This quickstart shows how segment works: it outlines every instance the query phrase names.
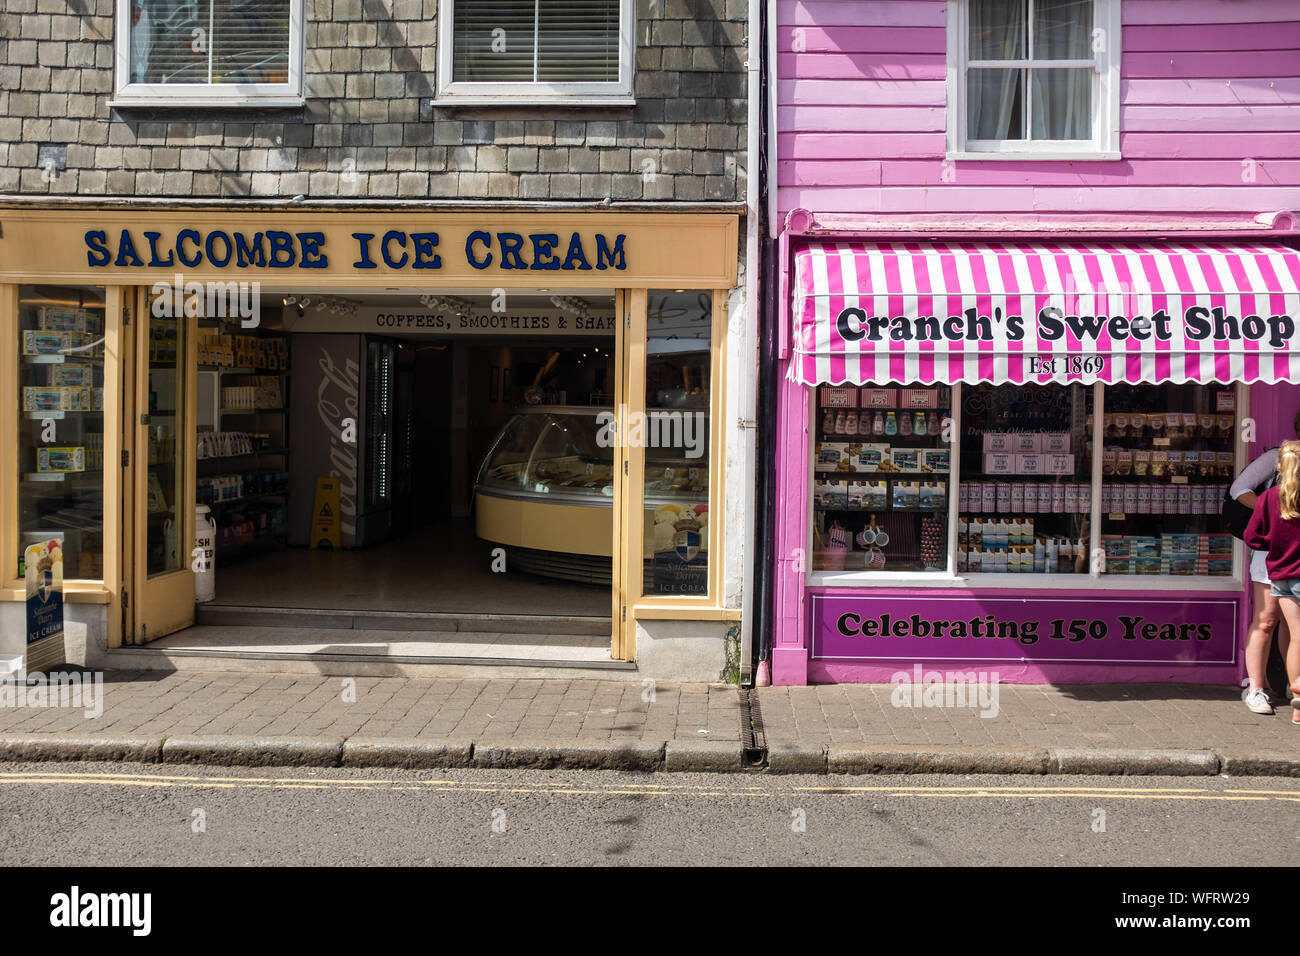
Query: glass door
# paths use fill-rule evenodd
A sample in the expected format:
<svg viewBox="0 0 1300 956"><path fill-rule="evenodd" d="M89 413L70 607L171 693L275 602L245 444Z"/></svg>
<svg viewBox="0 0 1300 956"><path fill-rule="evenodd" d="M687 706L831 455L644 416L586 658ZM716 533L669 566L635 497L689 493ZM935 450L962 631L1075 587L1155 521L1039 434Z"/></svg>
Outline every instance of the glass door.
<svg viewBox="0 0 1300 956"><path fill-rule="evenodd" d="M144 643L194 624L194 581L190 553L194 537L196 394L195 318L175 314L172 308L154 306L141 289L133 322L132 382L128 391L127 428L133 433L130 450L132 525L130 564L134 586L126 604L130 643Z"/></svg>

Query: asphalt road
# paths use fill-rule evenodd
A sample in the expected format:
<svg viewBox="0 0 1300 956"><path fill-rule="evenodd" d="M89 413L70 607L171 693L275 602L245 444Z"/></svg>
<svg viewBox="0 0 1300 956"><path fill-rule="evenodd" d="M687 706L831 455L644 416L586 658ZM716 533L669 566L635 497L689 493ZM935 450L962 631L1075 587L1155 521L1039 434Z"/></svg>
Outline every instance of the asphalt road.
<svg viewBox="0 0 1300 956"><path fill-rule="evenodd" d="M1294 863L1300 780L1267 778L948 776L856 777L459 770L418 772L332 769L239 769L103 764L0 764L0 865L405 865L580 864L1053 865L1283 865Z"/></svg>

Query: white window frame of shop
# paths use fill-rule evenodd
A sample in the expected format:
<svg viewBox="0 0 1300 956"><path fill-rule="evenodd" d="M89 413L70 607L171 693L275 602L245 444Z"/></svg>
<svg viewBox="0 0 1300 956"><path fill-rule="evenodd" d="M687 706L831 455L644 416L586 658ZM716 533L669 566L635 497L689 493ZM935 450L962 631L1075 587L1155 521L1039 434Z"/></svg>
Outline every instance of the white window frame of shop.
<svg viewBox="0 0 1300 956"><path fill-rule="evenodd" d="M1101 548L1101 486L1103 482L1101 452L1104 442L1105 384L1094 383L1093 457L1091 461L1090 530L1088 572L1079 574L958 572L956 562L961 474L961 441L953 441L950 455L947 563L945 571L864 571L814 570L810 559L805 574L805 586L867 589L904 587L1041 590L1208 591L1240 592L1246 569L1246 552L1240 539L1234 543L1232 576L1104 574L1091 557ZM807 482L811 490L815 477L815 440L817 408L815 396L809 403L810 410ZM815 496L809 494L805 514L805 555L814 555ZM961 384L953 384L951 436L962 435ZM1238 423L1250 416L1249 387L1235 382ZM1234 473L1239 474L1246 462L1247 451L1241 427L1236 429Z"/></svg>
<svg viewBox="0 0 1300 956"><path fill-rule="evenodd" d="M1120 160L1121 0L1093 0L1093 59L1034 60L1030 59L979 61L969 59L969 0L947 0L946 160L1111 161ZM1034 68L1090 68L1092 72L1092 138L1085 140L1036 140L1032 139L976 140L968 138L967 79L970 68L990 67L1027 70L1024 90L1027 106L1032 85L1029 79ZM1026 44L1032 43L1032 4L1030 0ZM1031 116L1026 112L1026 132L1031 132Z"/></svg>
<svg viewBox="0 0 1300 956"><path fill-rule="evenodd" d="M114 95L108 105L112 107L162 107L173 106L196 107L296 107L304 104L303 83L305 0L290 0L290 23L288 77L286 83L228 84L203 83L165 84L132 82L131 77L131 0L116 0L115 69Z"/></svg>
<svg viewBox="0 0 1300 956"><path fill-rule="evenodd" d="M497 82L454 82L454 8L457 0L439 0L438 13L437 103L458 106L518 104L540 105L615 106L635 105L634 87L636 0L619 0L619 77L617 81L589 83Z"/></svg>

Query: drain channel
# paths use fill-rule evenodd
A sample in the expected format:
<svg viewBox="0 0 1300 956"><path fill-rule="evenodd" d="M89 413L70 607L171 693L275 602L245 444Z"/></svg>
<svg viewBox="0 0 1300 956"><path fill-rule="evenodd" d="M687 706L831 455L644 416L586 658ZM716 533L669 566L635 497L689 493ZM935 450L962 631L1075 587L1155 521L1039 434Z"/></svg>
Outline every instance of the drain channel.
<svg viewBox="0 0 1300 956"><path fill-rule="evenodd" d="M767 747L757 693L746 689L739 689L740 715L740 732L743 752L742 757L746 767L753 769L763 769L767 762Z"/></svg>

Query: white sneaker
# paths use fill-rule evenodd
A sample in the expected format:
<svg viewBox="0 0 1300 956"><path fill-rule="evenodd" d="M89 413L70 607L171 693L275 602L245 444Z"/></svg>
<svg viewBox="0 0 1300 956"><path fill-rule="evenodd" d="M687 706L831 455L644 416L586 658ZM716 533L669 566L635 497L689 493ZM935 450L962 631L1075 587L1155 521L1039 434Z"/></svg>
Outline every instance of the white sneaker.
<svg viewBox="0 0 1300 956"><path fill-rule="evenodd" d="M1262 687L1250 688L1244 698L1246 705L1253 713L1269 715L1274 714L1274 709L1269 701L1267 692Z"/></svg>

